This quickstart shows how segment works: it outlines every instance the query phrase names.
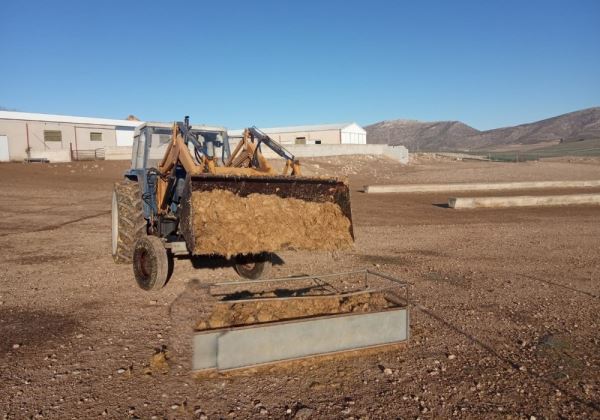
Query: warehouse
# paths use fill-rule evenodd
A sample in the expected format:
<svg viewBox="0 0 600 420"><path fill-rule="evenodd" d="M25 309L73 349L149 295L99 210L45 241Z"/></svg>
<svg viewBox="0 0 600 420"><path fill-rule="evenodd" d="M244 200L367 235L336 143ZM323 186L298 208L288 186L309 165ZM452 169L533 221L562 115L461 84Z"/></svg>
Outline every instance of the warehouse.
<svg viewBox="0 0 600 420"><path fill-rule="evenodd" d="M53 162L69 161L73 159L86 159L103 158L105 147L124 146L131 146L133 141L133 133L136 126L142 123L141 121L83 117L4 111L0 111L0 161L46 160Z"/></svg>
<svg viewBox="0 0 600 420"><path fill-rule="evenodd" d="M366 144L366 131L356 123L343 123L339 124L313 125L266 128L259 128L273 139L283 144ZM230 137L241 137L243 130L231 130L228 132Z"/></svg>

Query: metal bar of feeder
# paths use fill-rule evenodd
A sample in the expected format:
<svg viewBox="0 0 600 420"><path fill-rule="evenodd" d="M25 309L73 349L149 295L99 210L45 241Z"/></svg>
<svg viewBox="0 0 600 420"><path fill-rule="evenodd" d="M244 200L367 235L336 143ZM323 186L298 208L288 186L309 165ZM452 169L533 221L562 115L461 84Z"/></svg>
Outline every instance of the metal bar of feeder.
<svg viewBox="0 0 600 420"><path fill-rule="evenodd" d="M343 298L362 294L384 292L388 292L396 295L394 292L394 286L386 286L388 287L371 288L349 292L345 292L326 295L315 295L293 296L269 297L250 298L246 299L224 300L220 302L230 304L255 302L268 300L272 302L275 301L309 299L330 299L333 297ZM406 306L403 304L399 304L395 301L391 302L397 304L400 306ZM221 296L227 294L216 294L212 296Z"/></svg>
<svg viewBox="0 0 600 420"><path fill-rule="evenodd" d="M332 273L320 275L303 276L293 277L288 277L268 279L246 280L213 283L209 286L228 286L248 284L267 283L273 282L294 281L314 279L318 279L328 277L334 277L344 275L365 273L369 270L362 269L358 270L344 272ZM376 274L373 271L372 274ZM394 280L397 282L399 280Z"/></svg>
<svg viewBox="0 0 600 420"><path fill-rule="evenodd" d="M410 284L410 283L400 280L387 274L377 272L369 270L370 269L365 269L365 270L367 274L371 274L394 282L399 284L405 287Z"/></svg>
<svg viewBox="0 0 600 420"><path fill-rule="evenodd" d="M370 274L378 277L386 279L393 282L397 284L404 289L405 293L405 299L407 303L410 303L410 298L409 285L413 285L409 282L403 281L396 278L388 274L377 272L367 269L365 269L366 275Z"/></svg>

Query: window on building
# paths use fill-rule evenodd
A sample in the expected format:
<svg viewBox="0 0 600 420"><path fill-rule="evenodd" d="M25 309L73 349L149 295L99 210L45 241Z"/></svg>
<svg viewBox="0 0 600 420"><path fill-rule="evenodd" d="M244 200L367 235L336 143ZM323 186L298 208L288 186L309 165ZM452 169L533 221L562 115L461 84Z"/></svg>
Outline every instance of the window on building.
<svg viewBox="0 0 600 420"><path fill-rule="evenodd" d="M295 140L295 144L306 144L306 137L296 137Z"/></svg>
<svg viewBox="0 0 600 420"><path fill-rule="evenodd" d="M62 132L59 130L44 130L44 141L47 142L61 142L62 140Z"/></svg>
<svg viewBox="0 0 600 420"><path fill-rule="evenodd" d="M169 143L171 139L171 135L165 134L160 134L159 137L159 143L160 145L164 145Z"/></svg>
<svg viewBox="0 0 600 420"><path fill-rule="evenodd" d="M315 144L321 144L322 143L321 140L315 140Z"/></svg>
<svg viewBox="0 0 600 420"><path fill-rule="evenodd" d="M93 141L102 141L102 133L100 132L90 132L90 140Z"/></svg>

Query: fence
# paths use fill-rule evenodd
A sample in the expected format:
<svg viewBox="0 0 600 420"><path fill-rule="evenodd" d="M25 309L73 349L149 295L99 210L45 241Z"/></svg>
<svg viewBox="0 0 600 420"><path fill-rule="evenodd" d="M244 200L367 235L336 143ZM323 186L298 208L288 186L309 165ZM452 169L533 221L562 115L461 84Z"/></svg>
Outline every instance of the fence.
<svg viewBox="0 0 600 420"><path fill-rule="evenodd" d="M563 141L549 146L532 148L520 150L504 151L478 151L464 152L473 155L477 155L480 157L486 157L490 160L494 161L511 162L522 162L547 158L562 157L595 157L600 156L600 139L594 138L585 140L571 141Z"/></svg>
<svg viewBox="0 0 600 420"><path fill-rule="evenodd" d="M550 151L539 150L541 151L508 152L498 152L478 153L473 155L481 158L487 158L487 160L499 162L518 162L535 161L546 158L567 157L591 157L600 156L600 148L591 148L589 149L585 149L573 150L566 152L550 150Z"/></svg>
<svg viewBox="0 0 600 420"><path fill-rule="evenodd" d="M71 160L74 161L100 160L105 160L105 149L103 148L83 150L79 149L73 149L71 145Z"/></svg>

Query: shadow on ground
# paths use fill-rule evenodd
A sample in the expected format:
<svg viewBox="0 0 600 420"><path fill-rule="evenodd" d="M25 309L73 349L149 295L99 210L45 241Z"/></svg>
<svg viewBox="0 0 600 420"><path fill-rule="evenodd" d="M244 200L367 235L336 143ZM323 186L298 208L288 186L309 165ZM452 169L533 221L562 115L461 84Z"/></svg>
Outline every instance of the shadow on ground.
<svg viewBox="0 0 600 420"><path fill-rule="evenodd" d="M51 341L60 339L73 333L79 326L79 322L68 316L47 311L14 309L0 309L0 357L3 357L8 351L13 349L13 345L29 347L37 347Z"/></svg>

